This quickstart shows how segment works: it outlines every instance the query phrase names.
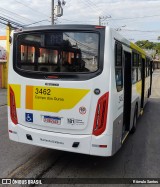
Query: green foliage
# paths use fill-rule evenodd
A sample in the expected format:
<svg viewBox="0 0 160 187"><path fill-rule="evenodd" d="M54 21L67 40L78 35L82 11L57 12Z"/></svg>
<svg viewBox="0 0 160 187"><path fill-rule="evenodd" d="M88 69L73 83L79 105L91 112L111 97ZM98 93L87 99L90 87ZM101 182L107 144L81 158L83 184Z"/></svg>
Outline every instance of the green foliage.
<svg viewBox="0 0 160 187"><path fill-rule="evenodd" d="M144 49L151 49L156 50L156 53L160 54L160 43L156 42L151 42L147 40L142 40L135 42L135 44ZM157 38L160 39L160 36Z"/></svg>

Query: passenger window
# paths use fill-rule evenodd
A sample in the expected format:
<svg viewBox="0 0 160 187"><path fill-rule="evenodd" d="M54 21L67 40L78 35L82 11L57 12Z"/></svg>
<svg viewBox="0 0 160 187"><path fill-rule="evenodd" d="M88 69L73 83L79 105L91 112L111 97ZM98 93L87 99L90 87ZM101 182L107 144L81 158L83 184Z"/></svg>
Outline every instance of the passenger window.
<svg viewBox="0 0 160 187"><path fill-rule="evenodd" d="M139 82L142 78L141 74L142 68L142 60L141 55L139 55L138 68L138 80Z"/></svg>
<svg viewBox="0 0 160 187"><path fill-rule="evenodd" d="M135 84L137 81L137 69L136 68L132 68L132 84Z"/></svg>
<svg viewBox="0 0 160 187"><path fill-rule="evenodd" d="M147 57L147 61L146 66L147 64L146 72L147 76L150 76L150 72L151 70L150 65L151 67L150 63L150 59L148 58Z"/></svg>
<svg viewBox="0 0 160 187"><path fill-rule="evenodd" d="M140 59L139 54L138 54L134 52L132 54L132 84L135 84L140 78L141 74L139 73L139 69Z"/></svg>
<svg viewBox="0 0 160 187"><path fill-rule="evenodd" d="M151 63L149 59L149 63L148 72L148 76L152 75L151 74Z"/></svg>
<svg viewBox="0 0 160 187"><path fill-rule="evenodd" d="M122 46L120 44L116 44L116 66L122 66Z"/></svg>
<svg viewBox="0 0 160 187"><path fill-rule="evenodd" d="M148 77L148 58L146 58L146 77Z"/></svg>
<svg viewBox="0 0 160 187"><path fill-rule="evenodd" d="M122 45L117 43L116 42L115 49L115 73L116 87L118 92L120 92L123 88L123 73L122 58Z"/></svg>
<svg viewBox="0 0 160 187"><path fill-rule="evenodd" d="M117 67L116 72L116 79L117 91L123 90L122 89L123 81L122 83L123 78L122 75L123 77L122 70L123 69L118 69Z"/></svg>
<svg viewBox="0 0 160 187"><path fill-rule="evenodd" d="M141 79L141 68L138 68L138 81L142 80Z"/></svg>

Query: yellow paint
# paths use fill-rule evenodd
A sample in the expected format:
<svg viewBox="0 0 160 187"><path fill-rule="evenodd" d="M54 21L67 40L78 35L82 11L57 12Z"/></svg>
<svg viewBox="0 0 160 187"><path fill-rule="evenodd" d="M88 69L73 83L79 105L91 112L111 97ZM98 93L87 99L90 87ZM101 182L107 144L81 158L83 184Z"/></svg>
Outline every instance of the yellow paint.
<svg viewBox="0 0 160 187"><path fill-rule="evenodd" d="M78 104L82 98L83 98L88 94L90 90L82 89L61 88L50 87L34 86L33 85L33 89L31 88L32 86L26 86L26 109L36 110L40 111L55 112L57 113L58 112L65 109L71 109L76 106L77 102ZM47 89L48 95L46 92ZM32 93L31 91L32 89ZM38 89L38 93L37 91Z"/></svg>
<svg viewBox="0 0 160 187"><path fill-rule="evenodd" d="M122 145L123 144L127 137L129 133L128 131L122 141Z"/></svg>
<svg viewBox="0 0 160 187"><path fill-rule="evenodd" d="M26 108L31 109L33 109L33 86L27 86L26 89L26 94L27 92L26 97Z"/></svg>
<svg viewBox="0 0 160 187"><path fill-rule="evenodd" d="M3 71L2 76L2 88L7 88L8 80L8 68L7 61L3 63L2 70Z"/></svg>
<svg viewBox="0 0 160 187"><path fill-rule="evenodd" d="M3 65L2 64L2 68L0 73L2 74L2 88L6 88L4 86L4 75L3 71L4 73L3 69Z"/></svg>
<svg viewBox="0 0 160 187"><path fill-rule="evenodd" d="M142 56L146 57L144 56L146 56L146 52L142 49L133 43L131 41L130 44L131 48L136 50L142 54Z"/></svg>
<svg viewBox="0 0 160 187"><path fill-rule="evenodd" d="M145 58L147 57L143 54L142 53L142 58L146 59Z"/></svg>
<svg viewBox="0 0 160 187"><path fill-rule="evenodd" d="M11 87L14 93L16 105L16 108L21 108L21 85L11 84L9 84L8 87L8 106L10 106L10 98L9 87Z"/></svg>
<svg viewBox="0 0 160 187"><path fill-rule="evenodd" d="M7 57L7 61L3 66L3 85L4 83L3 88L7 88L8 82L8 68L9 60L10 46L10 41L9 43L11 31L11 27L9 24L6 28L6 42L7 50L6 48Z"/></svg>
<svg viewBox="0 0 160 187"><path fill-rule="evenodd" d="M137 94L138 92L141 96L142 88L142 81L140 81L136 83L136 88Z"/></svg>

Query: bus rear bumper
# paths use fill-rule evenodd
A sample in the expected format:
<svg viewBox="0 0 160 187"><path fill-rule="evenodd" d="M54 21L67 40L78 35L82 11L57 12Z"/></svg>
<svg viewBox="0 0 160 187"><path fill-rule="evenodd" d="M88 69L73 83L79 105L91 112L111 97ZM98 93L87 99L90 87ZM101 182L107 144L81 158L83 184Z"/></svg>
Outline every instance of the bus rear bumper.
<svg viewBox="0 0 160 187"><path fill-rule="evenodd" d="M109 146L105 146L103 142L107 142L107 138L109 142L110 138L111 140L111 136L103 135L97 137L90 135L75 135L58 133L39 130L30 128L20 125L15 125L11 124L8 126L13 128L9 128L9 137L11 140L23 143L30 144L43 147L48 148L65 151L79 153L92 155L99 156L111 156L111 150ZM99 146L101 145L102 147Z"/></svg>

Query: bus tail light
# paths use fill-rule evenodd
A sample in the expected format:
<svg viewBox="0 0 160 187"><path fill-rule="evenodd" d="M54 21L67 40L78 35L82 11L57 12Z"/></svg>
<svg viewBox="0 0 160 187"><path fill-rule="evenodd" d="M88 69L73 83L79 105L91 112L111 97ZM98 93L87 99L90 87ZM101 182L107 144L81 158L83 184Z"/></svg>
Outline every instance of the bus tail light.
<svg viewBox="0 0 160 187"><path fill-rule="evenodd" d="M100 97L100 99L98 100L95 116L93 130L92 134L96 136L100 135L105 131L106 127L107 118L108 106L109 92L107 92L107 93Z"/></svg>
<svg viewBox="0 0 160 187"><path fill-rule="evenodd" d="M10 93L10 114L12 122L16 125L18 124L18 121L16 108L15 95L11 87L9 87Z"/></svg>

